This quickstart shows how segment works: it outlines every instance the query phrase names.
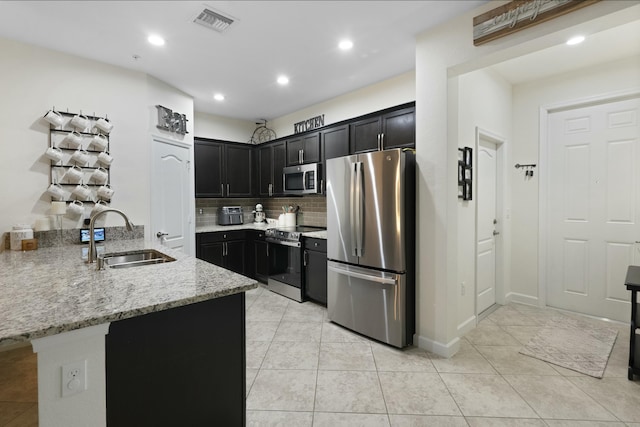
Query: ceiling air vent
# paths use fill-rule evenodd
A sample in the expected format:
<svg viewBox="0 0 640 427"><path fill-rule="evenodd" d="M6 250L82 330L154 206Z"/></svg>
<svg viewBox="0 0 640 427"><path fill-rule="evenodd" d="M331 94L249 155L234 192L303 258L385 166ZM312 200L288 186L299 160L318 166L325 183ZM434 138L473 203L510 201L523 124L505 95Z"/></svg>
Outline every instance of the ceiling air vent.
<svg viewBox="0 0 640 427"><path fill-rule="evenodd" d="M234 21L234 19L222 15L209 9L205 9L195 18L194 22L221 33L225 31Z"/></svg>

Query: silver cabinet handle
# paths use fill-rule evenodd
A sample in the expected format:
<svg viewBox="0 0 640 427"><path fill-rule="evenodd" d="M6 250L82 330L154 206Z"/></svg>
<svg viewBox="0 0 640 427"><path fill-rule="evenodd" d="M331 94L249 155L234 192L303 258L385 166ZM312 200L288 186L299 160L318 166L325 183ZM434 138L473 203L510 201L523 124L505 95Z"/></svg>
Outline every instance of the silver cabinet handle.
<svg viewBox="0 0 640 427"><path fill-rule="evenodd" d="M304 150L302 149L300 150L301 156L301 162L299 163L304 163Z"/></svg>
<svg viewBox="0 0 640 427"><path fill-rule="evenodd" d="M269 245L267 242L266 249L266 255L267 257L271 256L269 254Z"/></svg>
<svg viewBox="0 0 640 427"><path fill-rule="evenodd" d="M224 184L221 183L221 196L224 196Z"/></svg>
<svg viewBox="0 0 640 427"><path fill-rule="evenodd" d="M303 254L303 266L305 266L306 268L308 261L308 252L305 250Z"/></svg>
<svg viewBox="0 0 640 427"><path fill-rule="evenodd" d="M229 190L229 185L227 182L227 195L228 197L230 193Z"/></svg>
<svg viewBox="0 0 640 427"><path fill-rule="evenodd" d="M377 148L379 152L381 147L380 144L380 134L378 134L377 137Z"/></svg>
<svg viewBox="0 0 640 427"><path fill-rule="evenodd" d="M382 133L381 136L381 149L384 150L384 133Z"/></svg>

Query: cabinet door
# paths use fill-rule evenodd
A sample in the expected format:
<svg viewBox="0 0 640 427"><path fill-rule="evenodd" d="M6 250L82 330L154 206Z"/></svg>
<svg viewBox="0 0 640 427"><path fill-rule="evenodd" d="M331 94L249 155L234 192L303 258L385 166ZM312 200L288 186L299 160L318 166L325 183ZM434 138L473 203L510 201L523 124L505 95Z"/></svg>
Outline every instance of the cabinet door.
<svg viewBox="0 0 640 427"><path fill-rule="evenodd" d="M302 137L296 137L288 140L286 142L287 162L287 166L297 165L301 163L300 160L300 152L303 148L303 141Z"/></svg>
<svg viewBox="0 0 640 427"><path fill-rule="evenodd" d="M235 241L231 241L225 242L226 244L225 267L230 270L240 274L245 274L245 240L237 240Z"/></svg>
<svg viewBox="0 0 640 427"><path fill-rule="evenodd" d="M320 161L320 135L319 131L314 133L303 136L302 141L302 146L303 154L302 159L304 164L312 163L316 163Z"/></svg>
<svg viewBox="0 0 640 427"><path fill-rule="evenodd" d="M284 142L273 144L273 195L284 195L283 176L283 169L286 165L286 147Z"/></svg>
<svg viewBox="0 0 640 427"><path fill-rule="evenodd" d="M224 242L216 242L214 243L200 243L198 250L198 258L216 265L223 267L225 263L223 255L224 251L223 246Z"/></svg>
<svg viewBox="0 0 640 427"><path fill-rule="evenodd" d="M317 251L305 250L305 296L308 298L325 305L327 304L327 260L326 253Z"/></svg>
<svg viewBox="0 0 640 427"><path fill-rule="evenodd" d="M263 240L255 240L253 245L254 249L254 258L255 278L261 282L266 283L268 279L269 273L269 243Z"/></svg>
<svg viewBox="0 0 640 427"><path fill-rule="evenodd" d="M414 108L395 111L382 116L382 128L383 137L382 144L384 149L407 147L415 147L415 112Z"/></svg>
<svg viewBox="0 0 640 427"><path fill-rule="evenodd" d="M252 146L248 145L245 147L241 145L228 145L225 147L226 153L225 159L226 161L226 180L225 184L228 189L225 194L228 197L252 197Z"/></svg>
<svg viewBox="0 0 640 427"><path fill-rule="evenodd" d="M257 157L258 161L258 196L270 196L270 188L273 183L273 145L267 145L258 149Z"/></svg>
<svg viewBox="0 0 640 427"><path fill-rule="evenodd" d="M380 117L375 117L366 119L355 122L350 125L350 131L351 135L350 140L350 150L351 154L378 150L378 137L381 131L380 128Z"/></svg>
<svg viewBox="0 0 640 427"><path fill-rule="evenodd" d="M194 144L195 182L195 197L222 197L223 171L222 164L224 144L196 140Z"/></svg>
<svg viewBox="0 0 640 427"><path fill-rule="evenodd" d="M324 160L345 156L349 155L349 140L348 125L344 125L322 131L322 148Z"/></svg>

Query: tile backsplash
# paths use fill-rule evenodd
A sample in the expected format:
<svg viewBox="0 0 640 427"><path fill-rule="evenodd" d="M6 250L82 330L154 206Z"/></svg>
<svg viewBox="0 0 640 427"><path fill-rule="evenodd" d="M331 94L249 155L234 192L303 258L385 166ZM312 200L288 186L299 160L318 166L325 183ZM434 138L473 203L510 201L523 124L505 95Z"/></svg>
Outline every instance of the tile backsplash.
<svg viewBox="0 0 640 427"><path fill-rule="evenodd" d="M283 213L282 206L299 206L297 217L297 224L304 225L326 227L326 198L323 196L310 195L312 196L294 197L254 198L243 198L223 199L219 198L211 199L204 199L200 198L196 199L196 227L213 225L217 225L217 216L218 208L224 206L241 206L243 209L245 223L254 222L254 217L252 213L255 209L256 204L261 203L266 213L267 218L278 219L279 214Z"/></svg>

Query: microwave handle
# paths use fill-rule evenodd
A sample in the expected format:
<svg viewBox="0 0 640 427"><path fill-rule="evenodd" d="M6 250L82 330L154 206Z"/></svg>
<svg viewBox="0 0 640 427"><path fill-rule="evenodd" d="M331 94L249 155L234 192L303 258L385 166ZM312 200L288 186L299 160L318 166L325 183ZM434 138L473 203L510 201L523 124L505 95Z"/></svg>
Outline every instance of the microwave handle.
<svg viewBox="0 0 640 427"><path fill-rule="evenodd" d="M303 180L302 178L303 184L303 191L305 191L307 190L306 183L307 182L306 177L308 173L306 170L304 173L303 171Z"/></svg>

